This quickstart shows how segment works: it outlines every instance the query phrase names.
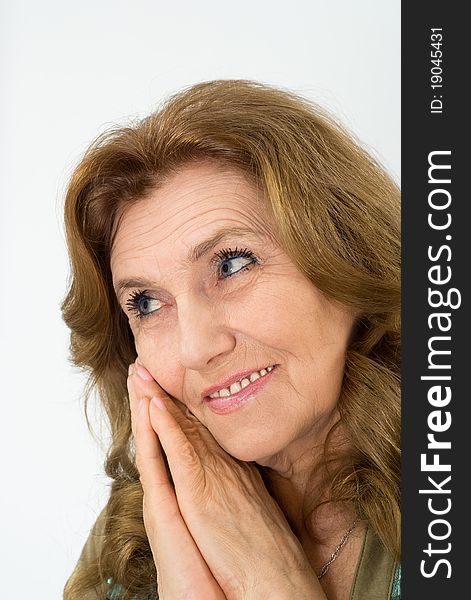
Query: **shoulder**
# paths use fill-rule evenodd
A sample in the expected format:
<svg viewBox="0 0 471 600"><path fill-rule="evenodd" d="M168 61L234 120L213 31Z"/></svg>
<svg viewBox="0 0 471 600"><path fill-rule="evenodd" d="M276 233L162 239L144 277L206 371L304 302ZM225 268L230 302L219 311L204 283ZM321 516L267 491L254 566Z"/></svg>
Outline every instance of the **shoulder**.
<svg viewBox="0 0 471 600"><path fill-rule="evenodd" d="M400 578L401 572L400 565L397 564L392 555L382 543L371 527L368 527L366 533L360 558L358 563L351 594L349 600L400 600Z"/></svg>
<svg viewBox="0 0 471 600"><path fill-rule="evenodd" d="M96 565L99 560L105 534L105 529L107 518L107 507L105 506L98 516L90 531L87 539L85 543L75 569L71 577L71 579L81 573L88 568ZM106 590L106 600L119 600L123 597L124 589L119 583L115 583L111 577L107 577L104 582ZM158 594L154 591L139 598L135 597L131 600L158 600ZM94 592L90 591L86 597L84 596L83 600L98 600L99 596Z"/></svg>
<svg viewBox="0 0 471 600"><path fill-rule="evenodd" d="M79 563L84 562L91 563L96 562L100 553L105 531L107 508L106 505L100 513L90 531L87 539L83 548L79 559Z"/></svg>
<svg viewBox="0 0 471 600"><path fill-rule="evenodd" d="M70 593L75 593L76 588L81 589L84 581L88 579L90 571L97 570L104 536L106 519L106 506L100 513L91 528L74 569L67 581L64 588L64 598L68 598ZM82 596L83 600L97 600L99 597L99 593L92 589L87 592L83 592Z"/></svg>

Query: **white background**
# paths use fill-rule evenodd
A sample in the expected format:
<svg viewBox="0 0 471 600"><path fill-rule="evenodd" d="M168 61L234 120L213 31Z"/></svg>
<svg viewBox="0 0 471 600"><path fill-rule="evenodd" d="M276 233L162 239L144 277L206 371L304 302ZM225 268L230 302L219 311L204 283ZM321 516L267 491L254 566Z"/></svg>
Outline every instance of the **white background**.
<svg viewBox="0 0 471 600"><path fill-rule="evenodd" d="M67 178L88 143L100 132L112 124L149 113L165 96L191 83L216 78L250 78L290 88L326 106L348 126L399 182L400 170L400 0L314 1L199 0L194 2L91 0L77 2L20 0L3 4L0 16L1 70L0 188L1 192L0 255L1 267L0 346L3 383L2 455L0 510L2 541L0 545L1 597L10 600L33 597L37 600L59 599L94 520L108 497L109 483L102 470L104 450L87 431L81 398L85 378L68 364L68 332L61 320L59 306L66 290L68 267L62 223L62 201ZM95 419L98 435L107 440L106 426L100 429L98 408Z"/></svg>

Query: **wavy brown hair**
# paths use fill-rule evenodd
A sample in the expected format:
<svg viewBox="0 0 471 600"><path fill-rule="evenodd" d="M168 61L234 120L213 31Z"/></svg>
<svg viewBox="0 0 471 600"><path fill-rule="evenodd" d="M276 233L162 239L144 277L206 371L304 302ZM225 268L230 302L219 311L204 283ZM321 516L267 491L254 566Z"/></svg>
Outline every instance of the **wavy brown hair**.
<svg viewBox="0 0 471 600"><path fill-rule="evenodd" d="M331 472L332 498L354 501L360 514L376 532L386 547L399 559L400 519L399 504L400 476L400 199L398 186L352 134L317 105L286 90L247 80L219 80L196 84L172 96L153 114L128 126L108 130L92 143L71 176L65 199L65 227L71 267L70 285L62 306L63 319L71 330L70 345L72 363L88 371L89 377L85 395L85 416L91 391L97 389L111 427L111 441L104 467L112 481L102 544L96 561L82 564L68 581L63 596L68 600L80 599L86 590L97 589L104 598L105 580L110 577L124 587L126 599L147 591L156 585L156 572L142 517L142 490L135 462L126 383L128 366L136 357L133 335L113 290L110 266L110 251L120 208L144 197L191 161L210 160L241 170L262 192L274 216L279 242L300 270L321 291L355 310L360 316L347 353L344 380L339 402L341 418L350 436L352 456L348 465ZM315 508L306 503L305 517Z"/></svg>

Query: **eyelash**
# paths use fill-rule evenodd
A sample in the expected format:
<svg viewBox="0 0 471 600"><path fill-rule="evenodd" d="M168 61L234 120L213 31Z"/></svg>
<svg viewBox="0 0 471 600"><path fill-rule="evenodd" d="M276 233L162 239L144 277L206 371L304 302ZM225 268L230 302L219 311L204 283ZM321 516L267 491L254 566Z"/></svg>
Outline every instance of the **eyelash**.
<svg viewBox="0 0 471 600"><path fill-rule="evenodd" d="M213 257L211 261L212 264L220 266L222 261L238 258L245 258L250 259L251 262L234 273L222 278L223 279L227 279L243 271L251 264L257 263L258 259L252 251L247 248L242 250L236 247L233 251L231 248L223 249L216 253ZM152 315L154 313L145 314L141 313L139 305L143 299L153 299L148 296L148 290L136 290L130 294L129 298L125 304L131 312L135 313L135 316L140 319L144 319Z"/></svg>

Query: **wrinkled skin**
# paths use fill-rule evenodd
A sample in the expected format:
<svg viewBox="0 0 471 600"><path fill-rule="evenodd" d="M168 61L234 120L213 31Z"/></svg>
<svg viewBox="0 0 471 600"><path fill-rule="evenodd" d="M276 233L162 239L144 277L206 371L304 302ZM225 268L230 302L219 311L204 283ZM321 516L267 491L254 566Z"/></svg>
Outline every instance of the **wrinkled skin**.
<svg viewBox="0 0 471 600"><path fill-rule="evenodd" d="M309 566L298 540L305 540L301 516L306 482L321 456L324 439L339 415L337 405L343 378L346 352L356 316L346 307L326 297L299 270L277 241L270 215L256 191L239 172L209 164L191 164L146 197L124 208L111 253L111 269L118 300L129 321L140 363L147 369L145 379L132 375L130 389L146 397L147 417L136 430L136 446L142 448L138 466L144 491L145 521L157 568L166 574L168 600L175 600L189 591L174 589L178 573L194 573L193 594L204 579L209 598L221 591L229 598L272 598L275 588L281 598L324 598L312 570L325 563L345 527L345 518L323 517L324 545L311 545ZM203 399L204 390L239 370L253 371L276 363L276 370L265 387L239 409L226 415L215 414ZM223 227L251 229L248 234L232 233L195 262L188 261L187 252ZM279 478L269 494L252 462L268 467ZM221 259L221 250L249 248L257 260L242 257ZM147 400L155 394L165 397L169 411L161 413ZM162 456L166 455L175 489L170 484ZM173 536L168 535L169 522L179 531ZM138 296L145 296L145 303L132 304ZM230 268L230 277L223 276L222 266Z"/></svg>
<svg viewBox="0 0 471 600"><path fill-rule="evenodd" d="M273 237L270 217L254 190L239 174L201 165L186 168L163 186L127 208L119 225L111 257L114 287L122 280L141 278L143 283L120 291L118 299L129 321L138 356L163 390L186 405L230 455L247 462L253 461L284 472L296 467L301 454L310 452L313 444L321 444L327 432L338 418L337 404L343 378L346 350L354 319L349 310L327 298L303 275ZM203 390L239 370L254 370L277 363L276 380L241 409L224 416L214 414L202 399ZM249 236L233 235L223 241L194 264L186 261L188 250L223 227L251 228L255 233ZM242 257L215 263L213 253L235 248L251 250L257 257L257 264ZM147 315L139 318L129 305L132 294L145 291ZM230 267L232 275L223 277L222 267Z"/></svg>
<svg viewBox="0 0 471 600"><path fill-rule="evenodd" d="M268 492L255 466L233 458L221 448L212 435L181 402L168 396L140 364L138 370L146 376L146 381L135 372L128 380L138 467L144 491L144 520L157 568L161 600L193 597L238 600L258 597L265 590L277 590L281 598L290 598L295 591L299 598L326 598L297 539L292 532L281 510ZM159 396L167 409L163 411L145 399L142 411L137 408L138 400ZM154 444L143 441L142 421L148 412L148 441L154 436ZM170 562L168 548L177 543L174 536L177 531L179 540L184 540L179 552L172 552ZM171 477L157 443L158 439L165 454ZM196 542L197 550L191 542L191 537Z"/></svg>

